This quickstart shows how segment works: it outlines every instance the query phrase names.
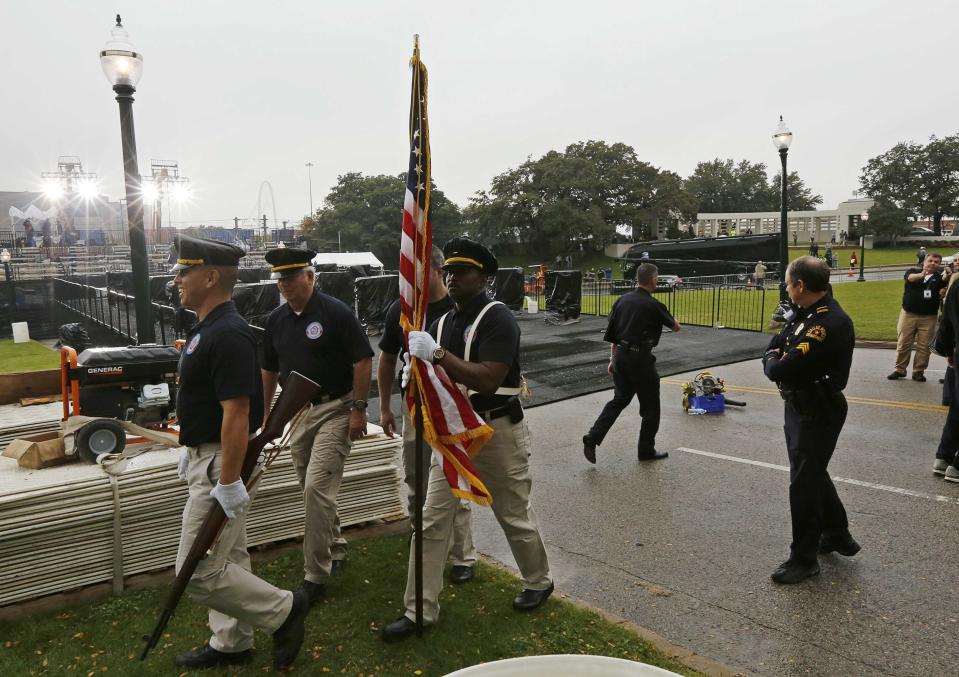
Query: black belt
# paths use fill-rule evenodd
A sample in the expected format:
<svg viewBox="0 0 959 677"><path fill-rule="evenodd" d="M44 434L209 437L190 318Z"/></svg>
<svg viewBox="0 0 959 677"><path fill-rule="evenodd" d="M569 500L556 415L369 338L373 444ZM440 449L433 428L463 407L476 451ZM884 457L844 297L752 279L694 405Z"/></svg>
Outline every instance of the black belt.
<svg viewBox="0 0 959 677"><path fill-rule="evenodd" d="M636 345L625 341L616 342L617 347L624 349L630 352L641 353L651 353L653 346L651 345Z"/></svg>
<svg viewBox="0 0 959 677"><path fill-rule="evenodd" d="M500 407L485 411L477 411L477 414L481 416L485 421L491 421L497 418L510 415L513 423L517 423L523 419L524 415L522 407L517 397L511 397L507 403Z"/></svg>
<svg viewBox="0 0 959 677"><path fill-rule="evenodd" d="M311 404L322 404L339 398L346 394L345 392L337 395L327 394L322 394L315 398L311 400Z"/></svg>

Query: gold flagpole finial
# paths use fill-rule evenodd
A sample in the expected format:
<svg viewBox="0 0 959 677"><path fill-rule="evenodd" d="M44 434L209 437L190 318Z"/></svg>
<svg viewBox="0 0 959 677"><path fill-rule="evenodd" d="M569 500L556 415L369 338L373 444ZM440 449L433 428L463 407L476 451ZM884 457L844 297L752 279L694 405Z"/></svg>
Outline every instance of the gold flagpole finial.
<svg viewBox="0 0 959 677"><path fill-rule="evenodd" d="M414 51L417 52L419 51L419 34L414 34Z"/></svg>

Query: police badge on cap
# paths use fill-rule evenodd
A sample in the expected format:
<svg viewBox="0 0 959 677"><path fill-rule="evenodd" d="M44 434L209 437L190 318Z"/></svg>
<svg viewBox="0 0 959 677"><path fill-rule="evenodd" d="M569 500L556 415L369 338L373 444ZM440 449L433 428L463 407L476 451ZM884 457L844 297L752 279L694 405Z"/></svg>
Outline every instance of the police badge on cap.
<svg viewBox="0 0 959 677"><path fill-rule="evenodd" d="M307 249L285 248L278 248L268 251L265 255L265 259L271 267L271 279L275 280L296 274L310 267L312 259L316 256L316 252Z"/></svg>
<svg viewBox="0 0 959 677"><path fill-rule="evenodd" d="M200 265L224 266L235 267L239 266L239 259L245 256L245 252L239 247L220 241L183 235L177 235L174 239L174 246L177 252L176 264L172 267L171 272L176 272Z"/></svg>
<svg viewBox="0 0 959 677"><path fill-rule="evenodd" d="M448 241L442 250L445 258L443 270L455 267L472 267L480 269L487 275L494 275L498 268L498 262L491 250L476 242L464 237L457 237Z"/></svg>

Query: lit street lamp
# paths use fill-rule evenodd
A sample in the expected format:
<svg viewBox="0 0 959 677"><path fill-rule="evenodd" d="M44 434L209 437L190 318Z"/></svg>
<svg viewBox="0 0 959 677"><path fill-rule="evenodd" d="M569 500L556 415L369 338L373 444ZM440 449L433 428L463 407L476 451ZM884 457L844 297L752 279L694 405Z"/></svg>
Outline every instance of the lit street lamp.
<svg viewBox="0 0 959 677"><path fill-rule="evenodd" d="M116 25L111 32L111 38L100 52L101 66L116 95L120 110L121 140L124 169L132 269L132 278L135 303L138 344L156 343L151 300L149 294L149 272L143 220L143 204L137 158L132 105L134 100L135 87L142 74L143 56L133 48L127 32L122 25L120 15L116 16Z"/></svg>
<svg viewBox="0 0 959 677"><path fill-rule="evenodd" d="M785 126L781 115L779 123L773 137L773 141L780 154L782 168L781 179L780 249L779 263L780 273L780 302L787 301L785 277L788 264L788 253L787 242L788 234L787 211L787 153L792 140L792 132Z"/></svg>
<svg viewBox="0 0 959 677"><path fill-rule="evenodd" d="M866 281L864 275L864 252L865 232L866 226L869 216L868 211L863 211L860 215L860 241L861 249L859 261L860 266L858 282L862 282Z"/></svg>

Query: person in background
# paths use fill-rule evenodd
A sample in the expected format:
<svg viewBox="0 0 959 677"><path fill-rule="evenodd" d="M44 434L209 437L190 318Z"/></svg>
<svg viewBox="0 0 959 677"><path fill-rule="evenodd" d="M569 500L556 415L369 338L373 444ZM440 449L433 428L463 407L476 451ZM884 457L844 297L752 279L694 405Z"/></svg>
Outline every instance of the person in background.
<svg viewBox="0 0 959 677"><path fill-rule="evenodd" d="M940 271L941 255L934 252L925 257L922 268L909 268L904 275L904 287L901 309L897 326L897 347L895 369L887 378L893 380L905 378L915 343L915 354L912 377L913 381L926 382L924 372L929 363L930 349L940 304L948 281Z"/></svg>

